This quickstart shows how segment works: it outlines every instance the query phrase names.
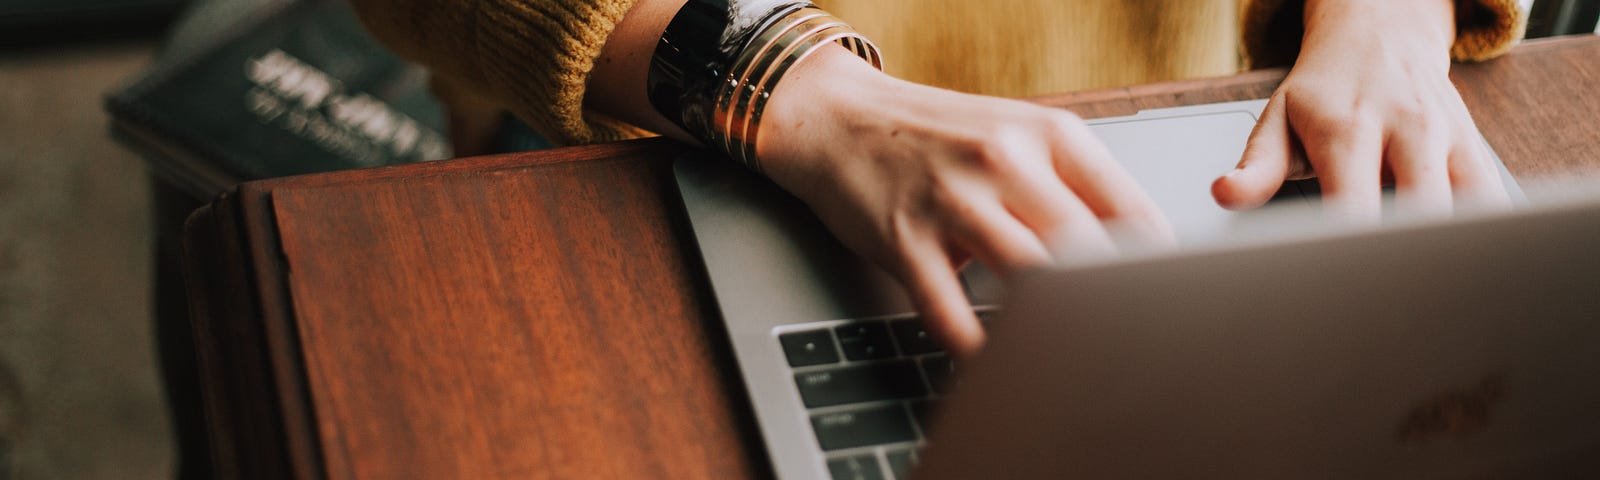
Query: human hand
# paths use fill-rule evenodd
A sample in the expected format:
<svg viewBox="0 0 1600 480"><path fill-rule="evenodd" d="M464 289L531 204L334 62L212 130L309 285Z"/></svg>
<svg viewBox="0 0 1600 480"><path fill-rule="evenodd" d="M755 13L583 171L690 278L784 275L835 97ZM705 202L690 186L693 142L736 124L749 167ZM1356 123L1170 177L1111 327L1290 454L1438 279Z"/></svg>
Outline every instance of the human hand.
<svg viewBox="0 0 1600 480"><path fill-rule="evenodd" d="M1453 3L1449 0L1395 2L1391 0L1306 1L1306 31L1297 63L1269 102L1254 131L1239 166L1213 183L1213 194L1220 205L1232 209L1254 208L1266 202L1286 179L1318 178L1327 210L1340 217L1360 222L1373 222L1380 217L1381 184L1391 180L1396 187L1397 211L1404 215L1446 215L1459 205L1502 206L1509 201L1496 169L1458 93L1449 80L1449 51L1454 38Z"/></svg>
<svg viewBox="0 0 1600 480"><path fill-rule="evenodd" d="M973 256L1004 276L1021 269L1053 263L1052 250L1078 254L1114 250L1106 224L1124 224L1137 236L1170 242L1170 228L1157 208L1082 121L1071 113L1018 101L964 94L900 81L881 73L841 48L826 48L796 66L779 84L765 113L757 148L764 170L774 181L806 202L837 237L853 250L878 263L903 283L930 330L957 354L974 353L985 339L956 273Z"/></svg>

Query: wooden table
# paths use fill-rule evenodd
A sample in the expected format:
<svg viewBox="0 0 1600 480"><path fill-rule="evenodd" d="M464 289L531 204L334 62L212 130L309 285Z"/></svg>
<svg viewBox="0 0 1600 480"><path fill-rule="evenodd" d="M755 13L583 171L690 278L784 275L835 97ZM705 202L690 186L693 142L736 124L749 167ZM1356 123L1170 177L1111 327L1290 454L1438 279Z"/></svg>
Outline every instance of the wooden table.
<svg viewBox="0 0 1600 480"><path fill-rule="evenodd" d="M269 180L243 184L191 217L186 237L190 283L216 463L222 477L334 479L591 477L604 478L727 478L771 475L670 172L670 159L684 148L666 140L648 140ZM1452 75L1485 135L1516 176L1526 179L1600 170L1600 36L1530 42L1498 61L1457 67ZM1242 75L1046 97L1039 102L1071 109L1086 117L1132 114L1141 109L1268 97L1284 72L1260 71Z"/></svg>

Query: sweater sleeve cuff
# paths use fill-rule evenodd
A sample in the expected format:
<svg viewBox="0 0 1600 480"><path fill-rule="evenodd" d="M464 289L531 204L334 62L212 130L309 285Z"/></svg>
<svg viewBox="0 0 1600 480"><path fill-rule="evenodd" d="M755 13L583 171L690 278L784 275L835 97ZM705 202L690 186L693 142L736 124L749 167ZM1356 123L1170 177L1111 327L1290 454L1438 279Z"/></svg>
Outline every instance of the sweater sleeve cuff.
<svg viewBox="0 0 1600 480"><path fill-rule="evenodd" d="M636 0L599 0L554 2L480 1L476 33L476 53L482 59L481 74L493 91L508 97L499 99L520 118L558 145L588 144L644 136L644 130L584 110L583 103L588 77L606 39Z"/></svg>
<svg viewBox="0 0 1600 480"><path fill-rule="evenodd" d="M1255 0L1248 3L1242 17L1242 44L1246 61L1251 68L1265 68L1291 65L1298 54L1304 32L1304 0ZM1480 61L1493 58L1507 51L1523 37L1526 25L1526 16L1516 0L1456 0L1456 37L1450 53L1454 61Z"/></svg>
<svg viewBox="0 0 1600 480"><path fill-rule="evenodd" d="M1474 62L1491 59L1508 51L1525 36L1527 16L1516 0L1457 0L1456 15L1457 36L1451 50L1452 60Z"/></svg>

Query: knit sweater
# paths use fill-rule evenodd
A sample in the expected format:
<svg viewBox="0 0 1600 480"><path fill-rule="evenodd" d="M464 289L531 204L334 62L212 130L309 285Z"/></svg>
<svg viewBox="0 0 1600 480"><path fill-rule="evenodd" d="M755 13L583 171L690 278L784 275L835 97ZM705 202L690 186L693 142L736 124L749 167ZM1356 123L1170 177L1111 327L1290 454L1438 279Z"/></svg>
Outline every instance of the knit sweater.
<svg viewBox="0 0 1600 480"><path fill-rule="evenodd" d="M820 6L847 21L880 46L890 74L916 82L981 94L1021 96L1235 73L1242 65L1261 67L1289 65L1297 54L1302 30L1302 0L1188 0L1169 2L1110 0L814 0ZM586 82L606 38L637 0L351 0L369 30L398 53L428 67L450 95L475 98L461 100L502 106L558 144L581 144L635 137L645 132L584 109ZM1515 0L1457 0L1457 37L1451 53L1456 60L1477 61L1500 55L1521 38L1526 18Z"/></svg>

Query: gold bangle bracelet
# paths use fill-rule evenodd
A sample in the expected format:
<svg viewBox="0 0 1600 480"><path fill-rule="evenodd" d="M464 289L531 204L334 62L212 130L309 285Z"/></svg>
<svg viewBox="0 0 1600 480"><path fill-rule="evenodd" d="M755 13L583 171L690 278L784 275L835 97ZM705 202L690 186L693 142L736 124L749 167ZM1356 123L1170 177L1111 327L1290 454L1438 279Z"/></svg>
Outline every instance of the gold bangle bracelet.
<svg viewBox="0 0 1600 480"><path fill-rule="evenodd" d="M755 152L759 137L759 124L765 107L782 76L793 66L823 46L848 38L852 34L844 24L819 30L814 34L798 42L793 52L783 57L782 61L770 70L763 80L760 94L754 97L751 101L743 128L738 132L743 140L745 163L753 165L756 170L760 172L760 165Z"/></svg>
<svg viewBox="0 0 1600 480"><path fill-rule="evenodd" d="M739 93L731 104L730 123L725 126L728 137L736 140L741 148L731 151L734 157L744 163L751 163L745 151L751 149L748 132L751 117L761 110L755 109L755 103L770 95L769 87L777 70L778 66L790 61L797 52L808 51L815 45L814 40L819 34L842 27L843 23L829 17L822 17L795 24L792 30L779 38L771 50L764 55L743 74L751 75L745 78Z"/></svg>
<svg viewBox="0 0 1600 480"><path fill-rule="evenodd" d="M759 86L751 81L751 77L765 71L771 62L770 56L783 50L783 46L792 43L808 24L826 21L832 17L819 9L805 8L784 17L763 31L751 45L745 49L729 72L728 78L718 95L715 107L713 127L722 138L721 148L730 154L736 150L738 141L732 134L732 125L736 123L735 117L743 113L741 106L746 104L749 98L755 95Z"/></svg>
<svg viewBox="0 0 1600 480"><path fill-rule="evenodd" d="M764 109L776 87L787 70L823 46L837 42L878 69L882 69L881 55L873 44L843 22L812 6L790 12L766 27L744 50L730 69L717 93L712 122L714 143L735 160L758 172L763 171L755 152Z"/></svg>

